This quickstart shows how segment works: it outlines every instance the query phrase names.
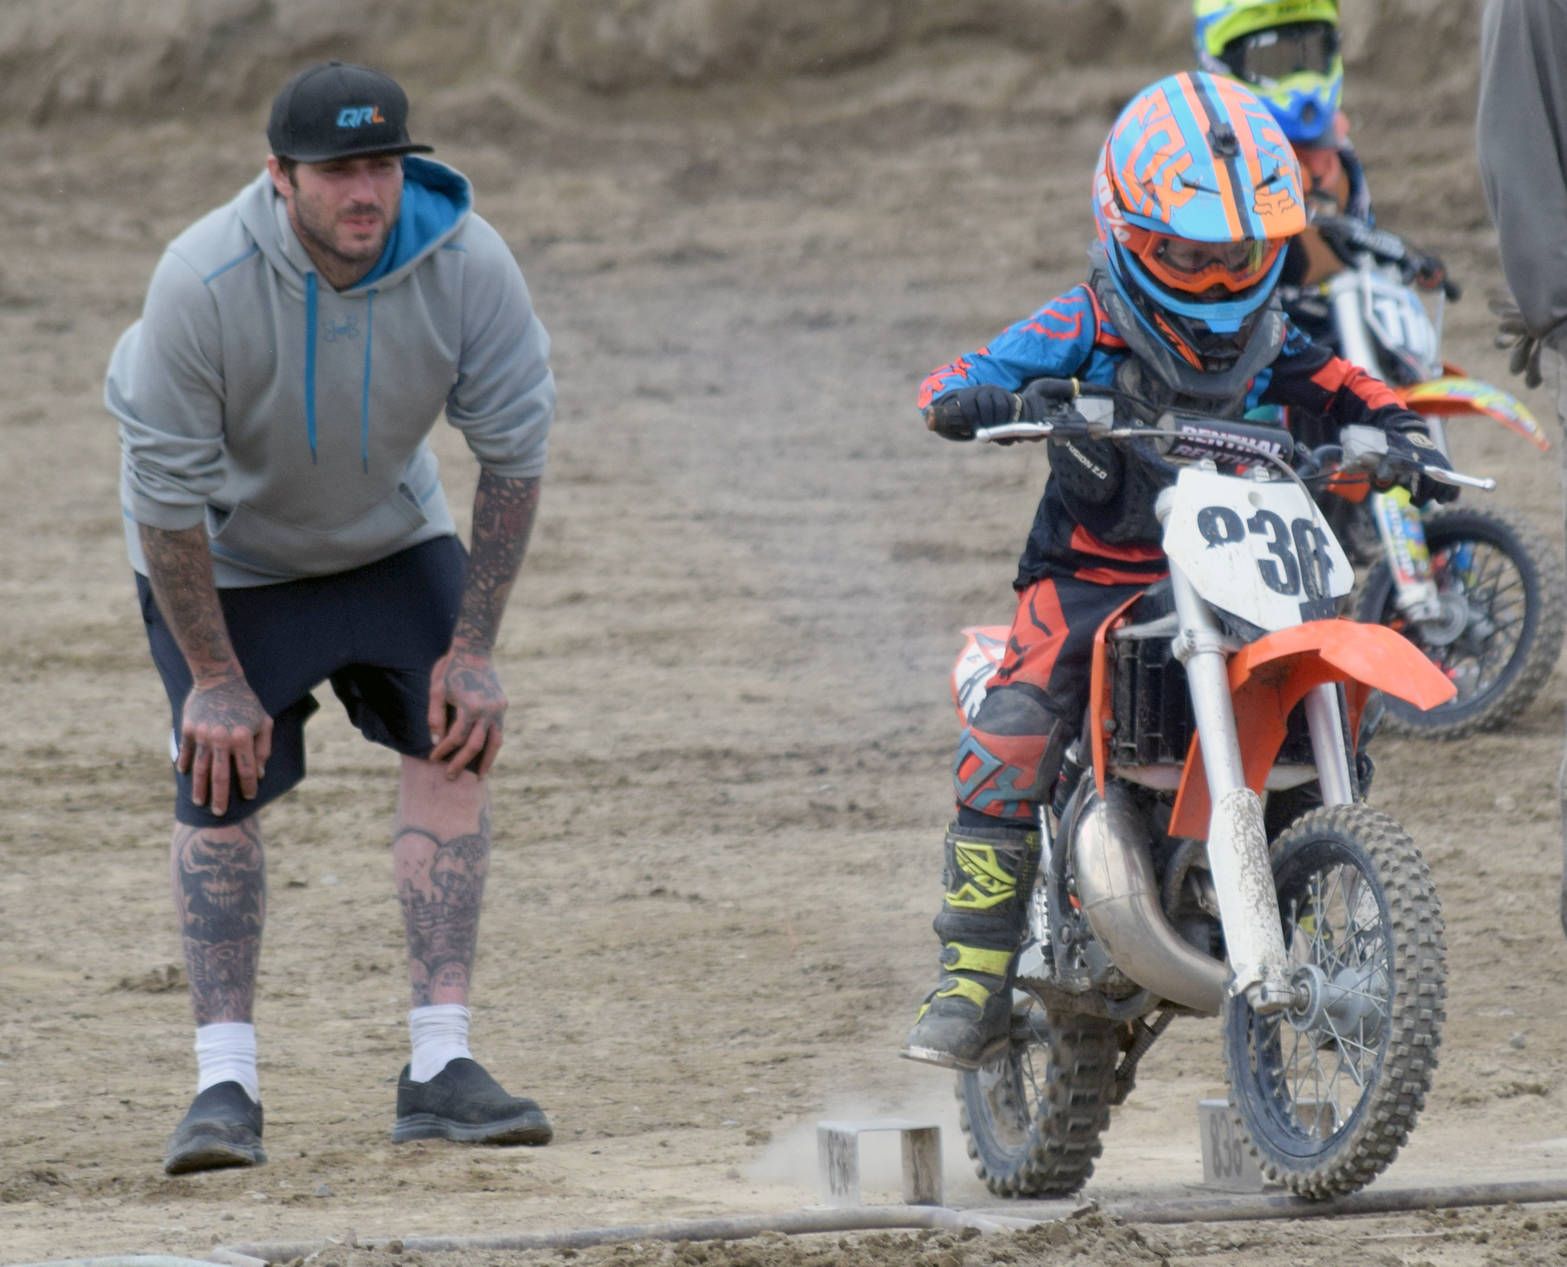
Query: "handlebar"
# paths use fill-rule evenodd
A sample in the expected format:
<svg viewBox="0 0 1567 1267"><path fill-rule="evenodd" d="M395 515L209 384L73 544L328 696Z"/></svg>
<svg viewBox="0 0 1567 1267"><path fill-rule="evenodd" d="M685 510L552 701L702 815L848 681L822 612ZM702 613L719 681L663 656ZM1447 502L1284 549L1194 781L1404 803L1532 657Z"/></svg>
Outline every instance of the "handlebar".
<svg viewBox="0 0 1567 1267"><path fill-rule="evenodd" d="M1282 427L1166 411L1155 425L1133 422L1116 423L1108 413L1101 418L1089 418L1071 405L1056 405L1054 417L1042 420L1021 420L975 429L974 439L992 443L1059 438L1153 443L1161 458L1180 461L1208 458L1248 464L1271 462L1290 472L1305 452ZM1114 395L1114 389L1100 389L1082 394Z"/></svg>
<svg viewBox="0 0 1567 1267"><path fill-rule="evenodd" d="M974 439L987 443L1046 440L1050 438L1160 442L1167 458L1201 456L1199 449L1234 460L1275 463L1294 474L1291 462L1321 471L1336 448L1338 456L1337 473L1369 476L1388 459L1386 435L1380 428L1356 425L1343 428L1342 444L1310 451L1296 444L1282 428L1166 412L1157 426L1091 420L1064 402L1057 405L1057 417L1036 421L1022 420L974 430ZM1413 461L1406 472L1444 484L1486 491L1495 490L1496 481ZM1087 394L1075 380L1051 379L1037 398L1048 399L1042 392ZM1092 394L1107 394L1108 388Z"/></svg>
<svg viewBox="0 0 1567 1267"><path fill-rule="evenodd" d="M1343 264L1352 268L1356 266L1360 255L1368 255L1377 263L1398 268L1406 283L1415 279L1425 256L1412 248L1397 235L1387 230L1374 227L1352 216L1328 215L1314 218L1311 223L1323 241ZM1456 301L1462 296L1462 288L1458 282L1444 274L1439 283L1423 286L1427 290L1439 288L1447 300Z"/></svg>
<svg viewBox="0 0 1567 1267"><path fill-rule="evenodd" d="M1343 428L1340 471L1351 474L1369 474L1377 470L1388 459L1386 433L1375 427L1354 425ZM1495 478L1474 476L1447 469L1415 462L1406 464L1411 472L1438 483L1487 491L1496 489Z"/></svg>

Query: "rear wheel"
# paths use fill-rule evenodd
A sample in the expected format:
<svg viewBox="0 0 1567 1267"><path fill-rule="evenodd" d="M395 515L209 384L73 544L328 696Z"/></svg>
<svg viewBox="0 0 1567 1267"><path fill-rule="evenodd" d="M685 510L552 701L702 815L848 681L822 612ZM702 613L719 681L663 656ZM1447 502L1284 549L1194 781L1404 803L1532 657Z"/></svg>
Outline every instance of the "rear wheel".
<svg viewBox="0 0 1567 1267"><path fill-rule="evenodd" d="M1509 514L1460 507L1441 510L1426 517L1423 526L1444 613L1441 619L1417 624L1398 612L1391 574L1385 561L1377 563L1367 577L1356 614L1361 621L1388 625L1413 642L1456 685L1455 699L1426 711L1388 695L1384 723L1391 732L1450 740L1506 724L1534 698L1555 667L1567 622L1567 581L1561 559L1540 535Z"/></svg>
<svg viewBox="0 0 1567 1267"><path fill-rule="evenodd" d="M960 1122L978 1175L996 1195L1038 1197L1066 1195L1080 1189L1089 1177L1102 1149L1100 1136L1108 1124L1119 1051L1116 1024L1108 1019L1076 1014L1056 1020L1036 1003L1029 1010L1013 1014L1011 1041L1006 1051L975 1071L959 1073L956 1092L961 1105Z"/></svg>
<svg viewBox="0 0 1567 1267"><path fill-rule="evenodd" d="M1305 814L1276 841L1274 870L1285 942L1298 998L1287 1011L1258 1016L1241 996L1226 1003L1224 1034L1231 1109L1266 1175L1307 1198L1325 1198L1358 1190L1390 1164L1415 1123L1430 1084L1445 1013L1445 947L1443 921L1427 867L1412 841L1393 820L1361 803L1314 810Z"/></svg>

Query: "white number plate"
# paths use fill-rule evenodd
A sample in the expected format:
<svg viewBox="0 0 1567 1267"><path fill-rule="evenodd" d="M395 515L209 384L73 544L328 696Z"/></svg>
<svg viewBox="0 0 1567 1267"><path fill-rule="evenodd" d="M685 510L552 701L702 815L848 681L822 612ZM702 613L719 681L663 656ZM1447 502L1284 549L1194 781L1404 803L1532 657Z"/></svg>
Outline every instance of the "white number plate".
<svg viewBox="0 0 1567 1267"><path fill-rule="evenodd" d="M1174 505L1164 533L1164 552L1185 572L1205 601L1265 629L1274 630L1336 615L1335 598L1348 593L1354 583L1351 565L1311 498L1293 483L1257 481L1190 466L1180 472L1174 492Z"/></svg>

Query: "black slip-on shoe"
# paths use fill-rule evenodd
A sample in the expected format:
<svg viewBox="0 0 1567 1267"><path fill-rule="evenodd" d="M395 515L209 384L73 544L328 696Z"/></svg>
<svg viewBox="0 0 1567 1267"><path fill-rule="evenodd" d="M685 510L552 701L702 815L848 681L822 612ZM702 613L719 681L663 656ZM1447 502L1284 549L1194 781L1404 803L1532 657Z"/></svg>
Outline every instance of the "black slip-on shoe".
<svg viewBox="0 0 1567 1267"><path fill-rule="evenodd" d="M261 1142L263 1116L261 1104L253 1101L239 1082L226 1081L212 1086L196 1095L183 1119L170 1137L164 1154L164 1170L171 1175L225 1167L258 1165L267 1161Z"/></svg>
<svg viewBox="0 0 1567 1267"><path fill-rule="evenodd" d="M467 1057L451 1060L441 1072L427 1082L411 1081L409 1065L404 1067L399 1078L395 1120L391 1135L394 1142L436 1138L478 1143L544 1145L552 1140L552 1127L539 1105L530 1099L510 1096L477 1062Z"/></svg>

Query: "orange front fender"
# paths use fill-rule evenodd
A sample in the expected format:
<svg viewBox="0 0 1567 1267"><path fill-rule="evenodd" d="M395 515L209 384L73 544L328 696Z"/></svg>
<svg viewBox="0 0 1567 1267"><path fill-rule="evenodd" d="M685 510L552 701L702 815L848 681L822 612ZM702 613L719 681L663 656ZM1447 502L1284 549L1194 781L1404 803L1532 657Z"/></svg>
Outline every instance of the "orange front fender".
<svg viewBox="0 0 1567 1267"><path fill-rule="evenodd" d="M1427 710L1453 697L1457 688L1411 642L1384 626L1339 618L1307 622L1266 636L1236 652L1227 665L1246 783L1260 795L1284 739L1290 713L1311 688L1330 682L1344 683L1350 735L1356 735L1366 700L1378 689ZM1199 742L1193 739L1168 829L1171 836L1206 838L1210 813L1209 793Z"/></svg>

